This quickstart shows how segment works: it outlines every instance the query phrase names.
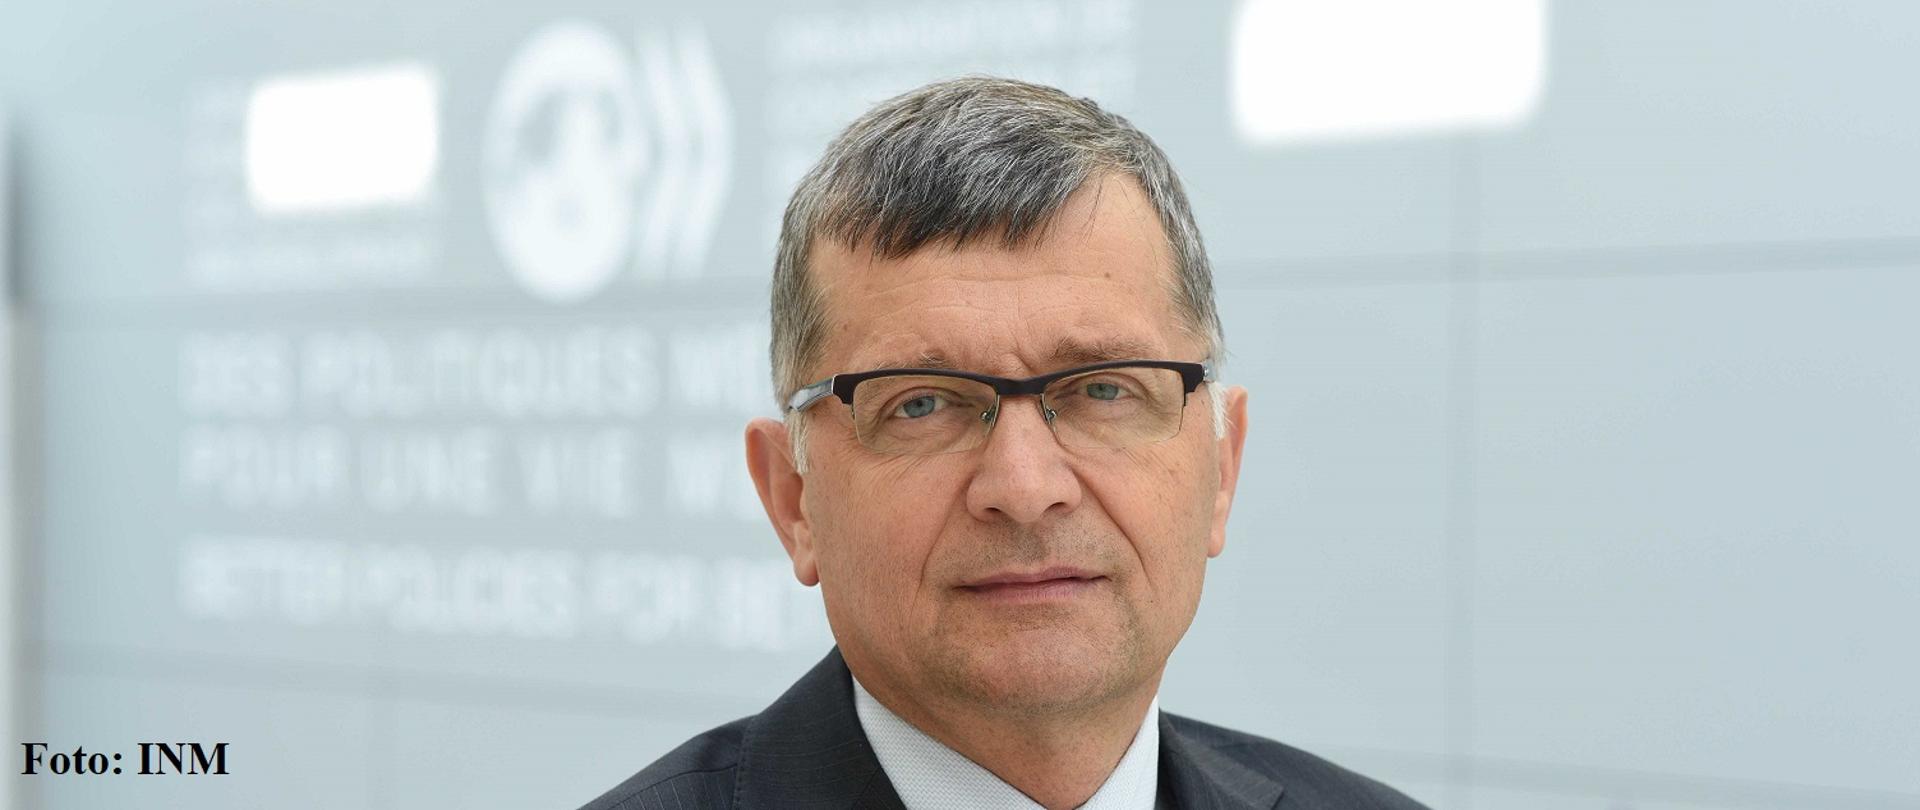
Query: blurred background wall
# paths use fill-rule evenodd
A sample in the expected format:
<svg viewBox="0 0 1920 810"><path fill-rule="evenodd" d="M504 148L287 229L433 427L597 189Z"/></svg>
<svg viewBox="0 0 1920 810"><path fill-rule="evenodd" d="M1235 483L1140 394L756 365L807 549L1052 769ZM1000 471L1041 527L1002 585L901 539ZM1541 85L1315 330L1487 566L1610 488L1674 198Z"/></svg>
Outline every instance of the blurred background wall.
<svg viewBox="0 0 1920 810"><path fill-rule="evenodd" d="M1213 562L1201 614L1171 663L1162 704L1320 752L1445 809L1920 808L1920 156L1920 6L1904 2L1508 2L1016 0L659 3L9 2L0 7L0 264L10 274L12 731L8 739L129 752L140 741L226 742L229 776L8 777L14 807L576 807L692 734L763 707L831 644L816 592L797 586L744 475L741 424L770 413L765 290L778 215L792 184L835 130L873 102L936 77L986 71L1053 83L1126 114L1161 142L1183 173L1214 257L1228 340L1227 378L1252 390L1246 469L1225 555Z"/></svg>

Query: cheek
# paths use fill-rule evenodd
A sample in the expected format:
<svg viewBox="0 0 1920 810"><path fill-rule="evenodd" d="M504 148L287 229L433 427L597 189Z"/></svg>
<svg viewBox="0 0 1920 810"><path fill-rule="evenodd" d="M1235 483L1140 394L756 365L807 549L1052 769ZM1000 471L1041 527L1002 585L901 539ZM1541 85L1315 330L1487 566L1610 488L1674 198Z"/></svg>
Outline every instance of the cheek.
<svg viewBox="0 0 1920 810"><path fill-rule="evenodd" d="M1165 452L1126 452L1088 471L1085 478L1112 522L1134 545L1143 565L1156 582L1178 576L1183 583L1204 568L1216 487L1212 486L1209 469L1189 447L1164 447Z"/></svg>
<svg viewBox="0 0 1920 810"><path fill-rule="evenodd" d="M824 588L869 608L873 602L898 604L918 588L927 560L950 516L958 486L953 477L929 466L923 459L885 459L867 462L849 475L821 480L809 485L808 496L815 506L816 541Z"/></svg>

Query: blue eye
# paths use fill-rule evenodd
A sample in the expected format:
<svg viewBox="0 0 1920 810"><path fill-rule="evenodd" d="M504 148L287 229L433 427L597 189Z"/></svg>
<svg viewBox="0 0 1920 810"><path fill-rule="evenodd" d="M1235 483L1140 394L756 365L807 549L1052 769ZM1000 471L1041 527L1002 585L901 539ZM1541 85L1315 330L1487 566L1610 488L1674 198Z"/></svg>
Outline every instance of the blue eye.
<svg viewBox="0 0 1920 810"><path fill-rule="evenodd" d="M1106 401L1117 399L1121 393L1121 389L1113 383L1101 382L1088 383L1085 389L1086 393L1094 399Z"/></svg>
<svg viewBox="0 0 1920 810"><path fill-rule="evenodd" d="M898 408L898 413L909 418L921 418L937 409L938 397L931 395L922 395L906 401Z"/></svg>

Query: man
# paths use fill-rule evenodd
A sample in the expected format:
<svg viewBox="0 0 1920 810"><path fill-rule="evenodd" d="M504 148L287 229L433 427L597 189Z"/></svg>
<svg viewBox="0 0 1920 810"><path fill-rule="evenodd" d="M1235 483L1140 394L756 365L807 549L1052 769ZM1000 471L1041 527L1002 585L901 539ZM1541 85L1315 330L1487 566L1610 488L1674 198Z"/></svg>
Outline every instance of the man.
<svg viewBox="0 0 1920 810"><path fill-rule="evenodd" d="M591 808L1095 808L1419 808L1403 794L1283 744L1158 711L1157 692L1167 659L1196 613L1207 560L1221 554L1245 436L1247 392L1212 381L1223 349L1207 258L1181 186L1161 150L1124 119L1053 89L1004 79L968 78L931 85L882 103L846 129L797 188L785 214L772 285L773 370L785 420L755 419L745 430L749 471L800 582L820 587L837 648L764 712L702 733L587 806Z"/></svg>

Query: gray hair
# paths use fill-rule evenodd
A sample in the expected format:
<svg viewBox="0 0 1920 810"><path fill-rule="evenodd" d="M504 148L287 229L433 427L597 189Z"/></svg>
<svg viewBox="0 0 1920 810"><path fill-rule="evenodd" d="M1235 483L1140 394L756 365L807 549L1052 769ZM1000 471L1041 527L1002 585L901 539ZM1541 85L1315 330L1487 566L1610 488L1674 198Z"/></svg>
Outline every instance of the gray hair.
<svg viewBox="0 0 1920 810"><path fill-rule="evenodd" d="M850 249L868 248L878 257L898 259L934 242L963 246L975 240L995 238L1010 249L1039 237L1066 200L1087 182L1111 173L1131 177L1140 185L1159 217L1175 264L1169 291L1187 330L1202 340L1215 367L1223 360L1224 337L1214 299L1209 261L1182 185L1161 148L1124 118L1052 87L1003 78L972 76L927 85L878 104L842 131L797 186L783 217L771 287L771 355L774 390L783 414L788 396L813 380L805 378L822 351L827 328L824 300L808 276L808 258L817 238L831 239ZM797 466L805 473L804 420L788 412ZM1216 437L1225 435L1224 392L1217 383L1209 389Z"/></svg>

